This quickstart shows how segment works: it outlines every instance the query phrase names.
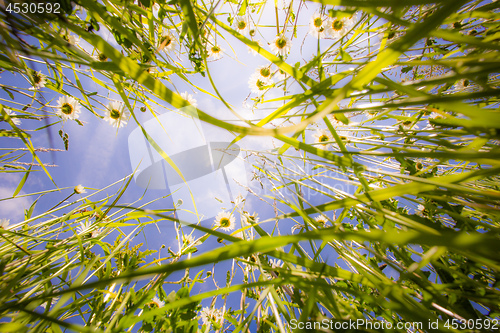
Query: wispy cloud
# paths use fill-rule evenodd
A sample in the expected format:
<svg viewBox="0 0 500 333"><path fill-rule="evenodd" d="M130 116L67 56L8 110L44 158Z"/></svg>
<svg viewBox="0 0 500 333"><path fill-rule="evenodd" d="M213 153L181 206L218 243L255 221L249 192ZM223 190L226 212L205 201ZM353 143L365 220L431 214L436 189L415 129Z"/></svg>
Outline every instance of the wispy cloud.
<svg viewBox="0 0 500 333"><path fill-rule="evenodd" d="M24 219L24 210L29 208L31 204L31 200L27 197L22 197L6 200L0 201L0 218L6 218L11 220L11 225ZM15 187L2 186L0 189L0 199L3 199L11 197L15 190Z"/></svg>

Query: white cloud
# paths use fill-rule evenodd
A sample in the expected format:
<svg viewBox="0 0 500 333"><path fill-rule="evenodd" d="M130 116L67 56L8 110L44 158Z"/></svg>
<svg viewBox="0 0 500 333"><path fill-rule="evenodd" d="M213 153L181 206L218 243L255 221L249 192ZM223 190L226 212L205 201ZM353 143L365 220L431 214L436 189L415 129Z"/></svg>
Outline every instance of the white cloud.
<svg viewBox="0 0 500 333"><path fill-rule="evenodd" d="M10 219L11 224L17 223L24 219L24 210L29 208L31 204L31 200L27 197L22 197L6 200L0 201L0 218L5 218ZM15 190L15 187L0 187L0 200L11 197Z"/></svg>

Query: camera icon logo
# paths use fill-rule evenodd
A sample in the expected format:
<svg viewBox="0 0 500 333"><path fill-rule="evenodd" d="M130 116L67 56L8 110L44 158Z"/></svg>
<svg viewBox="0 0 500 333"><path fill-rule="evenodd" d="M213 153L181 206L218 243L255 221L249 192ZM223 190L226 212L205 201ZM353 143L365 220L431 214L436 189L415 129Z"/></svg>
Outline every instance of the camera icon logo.
<svg viewBox="0 0 500 333"><path fill-rule="evenodd" d="M244 198L247 193L244 189L248 186L247 175L243 152L237 144L231 144L227 141L207 141L198 116L192 116L193 112L189 109L191 116L181 112L168 112L161 115L144 123L143 129L155 144L170 158L169 163L151 144L139 126L131 132L128 139L129 153L132 170L136 170L134 177L135 183L142 188L154 190L164 190L168 189L174 202L183 202L177 213L177 218L187 223L196 223L206 219L214 218L221 209L221 205L227 206L239 196Z"/></svg>

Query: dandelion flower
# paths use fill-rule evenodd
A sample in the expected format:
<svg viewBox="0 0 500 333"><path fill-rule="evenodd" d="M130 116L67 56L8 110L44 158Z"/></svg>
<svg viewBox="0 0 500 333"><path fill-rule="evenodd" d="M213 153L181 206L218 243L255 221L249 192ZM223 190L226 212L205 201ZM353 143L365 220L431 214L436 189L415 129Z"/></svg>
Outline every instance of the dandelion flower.
<svg viewBox="0 0 500 333"><path fill-rule="evenodd" d="M253 93L260 94L261 94L266 90L270 87L269 86L273 84L273 80L262 77L259 73L255 73L250 76L248 84L249 84L249 87Z"/></svg>
<svg viewBox="0 0 500 333"><path fill-rule="evenodd" d="M175 36L168 30L164 30L159 40L159 44L158 51L165 50L167 53L174 50L177 42Z"/></svg>
<svg viewBox="0 0 500 333"><path fill-rule="evenodd" d="M281 56L285 56L286 55L290 52L292 44L289 38L284 35L278 35L272 42L270 46L271 50Z"/></svg>
<svg viewBox="0 0 500 333"><path fill-rule="evenodd" d="M77 195L78 194L86 193L86 192L83 186L81 184L76 186L75 186L74 191Z"/></svg>
<svg viewBox="0 0 500 333"><path fill-rule="evenodd" d="M224 50L223 48L214 41L211 41L207 46L207 50L209 58L210 59L217 60L221 58L223 54Z"/></svg>
<svg viewBox="0 0 500 333"><path fill-rule="evenodd" d="M315 216L314 220L321 225L326 225L328 222L328 220L325 216L321 215L320 215L316 217Z"/></svg>
<svg viewBox="0 0 500 333"><path fill-rule="evenodd" d="M314 142L317 143L321 144L325 148L329 146L329 142L334 140L333 139L333 138L329 132L330 131L328 131L324 129L319 129L321 130L317 130L315 134L313 136L315 140Z"/></svg>
<svg viewBox="0 0 500 333"><path fill-rule="evenodd" d="M348 18L331 18L328 23L327 26L327 32L332 38L337 39L342 37L352 28L353 22L353 21Z"/></svg>
<svg viewBox="0 0 500 333"><path fill-rule="evenodd" d="M313 36L318 39L323 38L326 36L328 23L329 23L327 19L322 15L318 13L315 13L311 18L311 20L309 24L309 33Z"/></svg>
<svg viewBox="0 0 500 333"><path fill-rule="evenodd" d="M1 218L3 219L0 219L0 227L1 229L5 229L9 226L10 220L5 218Z"/></svg>
<svg viewBox="0 0 500 333"><path fill-rule="evenodd" d="M46 82L46 78L45 75L42 74L41 71L32 71L31 73L33 81L33 85L32 89L35 90L41 89L41 88L45 87Z"/></svg>
<svg viewBox="0 0 500 333"><path fill-rule="evenodd" d="M13 118L12 116L16 116L17 114L13 111L10 109L5 108L4 110L9 116L12 122L17 126L19 126L21 124L21 120L17 118Z"/></svg>
<svg viewBox="0 0 500 333"><path fill-rule="evenodd" d="M220 310L213 308L204 307L200 313L202 321L204 325L209 325L212 323L220 323L223 317L223 313Z"/></svg>
<svg viewBox="0 0 500 333"><path fill-rule="evenodd" d="M129 112L124 109L124 104L117 102L110 102L106 110L104 120L110 123L114 127L118 128L122 127L126 125L128 121L130 116Z"/></svg>
<svg viewBox="0 0 500 333"><path fill-rule="evenodd" d="M80 105L77 100L72 97L68 96L64 96L59 98L57 103L58 103L57 107L58 107L57 115L61 117L64 121L69 120L67 119L73 120L77 119L79 117L80 109Z"/></svg>
<svg viewBox="0 0 500 333"><path fill-rule="evenodd" d="M160 308L164 307L165 303L162 301L156 296L154 298L153 296L152 303L154 304L159 308Z"/></svg>
<svg viewBox="0 0 500 333"><path fill-rule="evenodd" d="M246 34L250 29L250 24L247 18L242 17L238 17L235 19L235 23L236 29L237 31L242 34Z"/></svg>
<svg viewBox="0 0 500 333"><path fill-rule="evenodd" d="M235 225L235 219L233 215L229 212L221 212L216 215L215 223L216 227L221 229L227 231L234 229Z"/></svg>
<svg viewBox="0 0 500 333"><path fill-rule="evenodd" d="M190 104L194 107L196 108L198 106L197 101L192 95L187 92L184 92L180 94L182 98L186 100Z"/></svg>

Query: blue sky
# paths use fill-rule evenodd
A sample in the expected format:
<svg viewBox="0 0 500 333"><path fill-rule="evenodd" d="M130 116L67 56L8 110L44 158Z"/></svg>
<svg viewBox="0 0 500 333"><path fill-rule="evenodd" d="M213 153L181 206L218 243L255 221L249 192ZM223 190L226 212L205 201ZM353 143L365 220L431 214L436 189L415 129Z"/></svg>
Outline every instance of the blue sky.
<svg viewBox="0 0 500 333"><path fill-rule="evenodd" d="M83 122L84 127L70 121L52 126L49 131L53 141L49 141L47 130L34 133L33 142L36 147L64 148L57 132L61 127L69 136L69 152L46 153L40 155L44 162L57 164L58 168L52 168L54 180L59 187L72 187L79 184L91 188L100 188L133 172L128 157L127 137L136 126L132 118L126 127L116 130L104 121L98 119L84 109L79 119ZM259 65L267 65L268 61L259 56L250 55L243 44L230 36L224 36L228 39L221 43L226 53L221 60L209 62L209 69L215 83L224 98L233 106L234 110L248 119L258 119L268 111L250 110L251 98L256 98L255 94L250 94L247 79ZM314 4L308 4L308 9L300 12L303 18L304 26L299 26L297 36L293 41L292 51L287 59L287 63L303 62L302 58L316 51L317 39L307 34L309 16L319 7ZM173 82L178 92L190 92L197 100L200 109L216 117L226 120L235 120L234 116L217 100L194 89L181 80L173 78ZM243 148L262 150L281 146L281 143L269 138L247 137L239 143ZM32 174L23 190L24 194L54 187L40 171L36 177ZM203 124L203 130L208 141L232 138L232 134L208 124ZM102 97L117 98L113 93L89 79L80 77L86 90L98 92ZM213 92L208 79L198 74L189 77L194 86ZM30 87L18 74L13 76L4 72L1 80L23 87ZM41 95L54 106L60 95L44 87ZM274 10L264 9L261 25L274 20ZM269 43L274 36L275 31L271 27L259 29ZM266 95L266 99L272 99L283 95L281 88L273 88ZM11 175L5 179L4 193L8 192L5 188L11 189L16 183L15 176ZM134 110L140 123L152 118L149 112L144 113ZM31 128L36 128L45 123L25 119L22 125ZM296 84L286 86L291 93L302 91ZM34 69L47 73L42 64L32 63ZM110 43L114 43L113 39L102 30L100 32ZM15 206L25 207L30 203L27 199ZM276 102L258 107L275 107L281 103ZM0 91L2 98L9 99L5 91ZM168 112L167 109L154 109L159 113ZM323 40L321 45L328 46L329 40ZM58 118L50 117L47 122L54 122ZM88 48L85 42L80 42L84 48ZM102 104L107 105L106 100L101 98ZM232 53L229 43L237 54ZM13 221L20 216L13 216ZM103 111L104 107L97 105Z"/></svg>
<svg viewBox="0 0 500 333"><path fill-rule="evenodd" d="M83 109L80 118L84 127L72 121L57 124L46 130L32 132L34 147L65 149L63 143L58 134L60 128L69 135L69 151L38 154L43 162L58 165L49 170L56 184L61 190L47 194L40 198L35 209L35 215L46 210L70 194L76 185L81 184L87 188L87 194L75 196L82 197L93 193L94 189L100 189L133 173L129 153L129 136L137 126L132 118L125 127L117 129ZM251 55L243 44L230 36L224 36L228 39L221 44L227 52L221 60L209 62L209 70L219 91L238 113L250 120L259 119L283 102L277 102L261 105L254 111L251 107L256 94L251 94L248 85L248 79L258 66L270 64L264 58ZM293 48L286 62L292 65L299 61L303 65L317 49L317 39L307 34L309 18L319 6L308 4L308 8L301 11L303 25L298 27L297 38L293 39ZM220 119L237 122L235 118L220 101L195 89L173 75L167 86L181 93L187 91L196 99L200 109ZM158 250L163 244L177 251L177 241L172 223L164 221L158 224L145 226L143 233L133 240L134 244L145 243L145 247ZM266 188L262 189L258 181L251 181L252 167L247 162L248 184L253 190L260 193L261 199L248 194L245 204L245 211L257 212L262 220L270 219L275 216L274 202L264 195L272 195L270 183L264 182ZM120 201L121 205L130 204L137 206L142 203L152 201L169 194L167 190L150 190L146 191L132 182ZM23 209L27 209L39 196L34 196L0 202L0 208L4 217L10 218L13 224L23 219ZM30 174L21 194L33 193L56 188L42 171ZM271 138L247 137L238 143L242 149L265 151L279 148L283 143ZM21 174L2 174L0 176L0 198L9 197L19 182ZM204 123L202 129L207 141L231 141L236 135ZM86 90L98 92L100 101L106 106L108 98L119 98L115 94L88 78L80 77ZM29 89L29 84L18 74L2 73L0 81ZM188 76L192 84L213 93L209 79L197 74ZM23 120L22 128L34 129L59 120L50 116L47 121ZM164 197L147 207L151 209L172 209L174 203L170 197ZM40 94L54 106L60 95L44 87ZM135 113L139 122L143 124L154 118L149 112L143 113L136 108ZM23 147L22 143L15 139L2 138L2 147ZM220 245L213 236L199 248L201 252ZM272 23L274 18L274 10L265 9L261 24ZM271 99L283 96L283 91L279 86L266 93L265 98ZM280 234L291 232L293 221L281 221L279 227ZM275 37L274 27L260 29L268 43ZM98 195L98 199L113 195L122 184L118 184ZM302 92L301 88L295 83L287 85L287 94ZM312 204L322 203L330 199L318 195L314 195L309 198ZM216 278L224 280L230 262L218 265L222 274ZM153 109L160 115L171 111L165 103ZM275 222L271 220L262 226L266 230L273 233ZM231 202L222 202L219 209L232 210ZM32 64L34 69L47 73L43 64ZM215 216L211 216L201 224L208 226L212 225ZM212 289L211 284L199 285L199 291ZM29 103L29 99L16 97L16 103ZM102 116L105 107L95 104L96 110ZM9 96L4 91L0 91L0 99L9 100ZM111 37L101 30L100 32L109 42L113 42ZM323 39L321 46L326 48L331 41ZM276 203L278 208L290 211L285 205ZM295 149L289 149L286 154L297 155ZM348 192L353 193L356 187L345 187ZM124 232L132 231L132 227L124 227ZM306 142L313 142L309 133ZM195 198L205 193L194 193ZM184 65L188 65L186 59L181 59ZM232 53L229 43L237 54ZM292 195L284 199L293 200ZM82 42L84 49L89 46ZM68 77L73 74L68 70ZM190 228L184 228L185 233Z"/></svg>

